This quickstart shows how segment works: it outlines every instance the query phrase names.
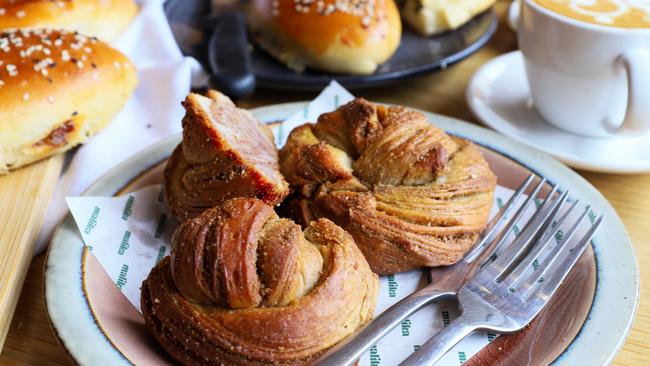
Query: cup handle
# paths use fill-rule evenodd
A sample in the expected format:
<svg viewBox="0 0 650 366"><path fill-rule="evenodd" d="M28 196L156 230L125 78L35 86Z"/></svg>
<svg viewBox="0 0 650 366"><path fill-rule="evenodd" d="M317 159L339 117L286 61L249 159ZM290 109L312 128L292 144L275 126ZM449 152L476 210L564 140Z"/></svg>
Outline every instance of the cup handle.
<svg viewBox="0 0 650 366"><path fill-rule="evenodd" d="M626 52L620 55L619 59L623 66L627 77L628 93L627 107L624 120L621 126L618 129L616 133L634 135L638 135L650 130L650 66L650 50L636 50Z"/></svg>
<svg viewBox="0 0 650 366"><path fill-rule="evenodd" d="M521 0L513 0L509 6L507 15L506 20L508 25L512 31L516 32L518 31L519 21L521 10Z"/></svg>

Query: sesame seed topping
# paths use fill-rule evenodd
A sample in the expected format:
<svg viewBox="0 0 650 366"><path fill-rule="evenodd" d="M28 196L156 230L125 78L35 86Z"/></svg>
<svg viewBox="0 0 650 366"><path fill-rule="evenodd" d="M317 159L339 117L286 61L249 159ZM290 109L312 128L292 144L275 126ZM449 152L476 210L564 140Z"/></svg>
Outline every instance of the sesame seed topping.
<svg viewBox="0 0 650 366"><path fill-rule="evenodd" d="M4 85L4 83L1 79L0 82L0 87Z"/></svg>
<svg viewBox="0 0 650 366"><path fill-rule="evenodd" d="M23 94L23 100L27 101L27 99L28 101L30 96L29 94L28 92L27 92Z"/></svg>
<svg viewBox="0 0 650 366"><path fill-rule="evenodd" d="M117 61L113 61L115 62L113 64L116 69L120 69L121 68L121 64Z"/></svg>
<svg viewBox="0 0 650 366"><path fill-rule="evenodd" d="M92 43L93 39L74 32L44 29L33 29L23 28L21 29L9 29L0 31L0 78L4 79L3 84L20 74L27 75L24 79L19 77L17 81L24 88L28 87L29 79L33 77L41 77L49 83L55 83L58 74L55 70L58 64L65 68L60 73L64 75L70 72L69 66L61 64L68 61L75 65L71 68L83 69L85 65L91 65L95 70L99 66L93 61L92 46L85 43ZM114 62L115 68L129 67L128 63ZM98 75L96 71L91 75L94 79L98 79ZM2 52L11 53L7 58Z"/></svg>
<svg viewBox="0 0 650 366"><path fill-rule="evenodd" d="M26 12L22 10L21 10L17 12L16 11L16 16L19 18L24 18L26 14Z"/></svg>
<svg viewBox="0 0 650 366"><path fill-rule="evenodd" d="M383 17L380 11L376 11L374 0L293 0L294 10L297 13L307 14L313 11L324 16L328 16L336 12L339 12L357 17L359 18L363 27L366 28L372 24L373 19L382 19ZM272 15L275 16L279 15L279 0L272 0Z"/></svg>
<svg viewBox="0 0 650 366"><path fill-rule="evenodd" d="M4 15L6 14L6 10L4 8L0 8L0 16Z"/></svg>
<svg viewBox="0 0 650 366"><path fill-rule="evenodd" d="M55 100L53 96L48 96L47 99L50 104L53 104Z"/></svg>
<svg viewBox="0 0 650 366"><path fill-rule="evenodd" d="M16 66L12 64L8 64L6 67L6 69L9 74L9 76L13 77L17 75L18 73Z"/></svg>

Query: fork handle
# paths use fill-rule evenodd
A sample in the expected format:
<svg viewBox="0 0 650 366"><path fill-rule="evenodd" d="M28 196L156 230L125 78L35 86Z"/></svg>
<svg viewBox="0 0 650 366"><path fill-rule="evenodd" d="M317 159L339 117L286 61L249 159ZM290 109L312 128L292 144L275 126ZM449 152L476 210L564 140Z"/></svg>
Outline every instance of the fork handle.
<svg viewBox="0 0 650 366"><path fill-rule="evenodd" d="M349 366L356 362L361 356L366 351L405 319L427 304L444 297L455 296L456 292L435 290L433 285L428 285L403 299L386 310L377 318L363 328L349 336L347 340L343 341L319 358L312 366Z"/></svg>
<svg viewBox="0 0 650 366"><path fill-rule="evenodd" d="M478 328L466 319L462 312L461 316L453 321L430 339L415 352L402 362L399 366L431 366L441 359L450 349Z"/></svg>

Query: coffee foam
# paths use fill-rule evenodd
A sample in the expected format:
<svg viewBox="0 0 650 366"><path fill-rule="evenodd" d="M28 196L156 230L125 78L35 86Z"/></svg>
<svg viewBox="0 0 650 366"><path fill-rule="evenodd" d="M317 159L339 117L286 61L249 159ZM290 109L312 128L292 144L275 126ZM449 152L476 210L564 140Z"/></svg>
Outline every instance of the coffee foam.
<svg viewBox="0 0 650 366"><path fill-rule="evenodd" d="M650 28L650 0L534 0L540 5L554 12L579 20L592 23L617 27L630 28Z"/></svg>

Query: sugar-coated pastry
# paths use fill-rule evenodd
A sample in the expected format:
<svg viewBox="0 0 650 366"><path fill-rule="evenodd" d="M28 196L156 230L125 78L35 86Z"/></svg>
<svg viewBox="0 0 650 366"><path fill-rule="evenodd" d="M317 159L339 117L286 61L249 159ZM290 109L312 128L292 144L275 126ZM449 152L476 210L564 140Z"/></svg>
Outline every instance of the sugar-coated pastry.
<svg viewBox="0 0 650 366"><path fill-rule="evenodd" d="M321 115L316 124L305 124L293 130L280 153L280 168L295 192L284 204L284 211L303 224L322 217L330 219L350 233L375 272L382 274L401 272L424 266L451 265L460 260L486 225L496 185L496 178L476 146L469 141L447 135L444 131L431 125L423 114L401 107L387 107L370 103L362 99L357 99L332 112Z"/></svg>
<svg viewBox="0 0 650 366"><path fill-rule="evenodd" d="M39 29L33 30L18 30L0 31L0 174L73 147L106 126L122 108L136 87L137 77L135 69L126 56L99 40L71 32Z"/></svg>
<svg viewBox="0 0 650 366"><path fill-rule="evenodd" d="M0 30L14 28L50 28L77 31L87 36L94 36L106 41L111 41L121 34L136 14L138 10L134 0L0 0Z"/></svg>
<svg viewBox="0 0 650 366"><path fill-rule="evenodd" d="M172 153L165 170L165 186L168 203L175 216L182 221L195 216L227 199L235 197L256 197L272 205L279 203L289 193L288 185L279 171L277 152L270 129L256 120L248 111L238 108L227 96L215 91L209 91L207 97L193 93L189 94L183 104L186 110L183 120L183 141Z"/></svg>
<svg viewBox="0 0 650 366"><path fill-rule="evenodd" d="M335 73L371 74L397 50L401 36L401 21L394 0L252 0L249 5L247 20L254 39L265 50L292 69L302 71L306 66Z"/></svg>
<svg viewBox="0 0 650 366"><path fill-rule="evenodd" d="M473 17L486 10L494 4L496 0L404 0L400 2L400 11L406 23L412 27L421 34L427 36L446 31L456 29L469 21Z"/></svg>
<svg viewBox="0 0 650 366"><path fill-rule="evenodd" d="M290 220L278 218L272 207L257 199L235 198L207 211L178 227L173 235L171 256L164 259L154 267L141 287L141 306L146 324L162 347L176 360L185 365L227 365L231 366L294 365L310 365L316 357L351 334L371 319L378 292L378 280L349 234L325 218L313 222L304 230Z"/></svg>

